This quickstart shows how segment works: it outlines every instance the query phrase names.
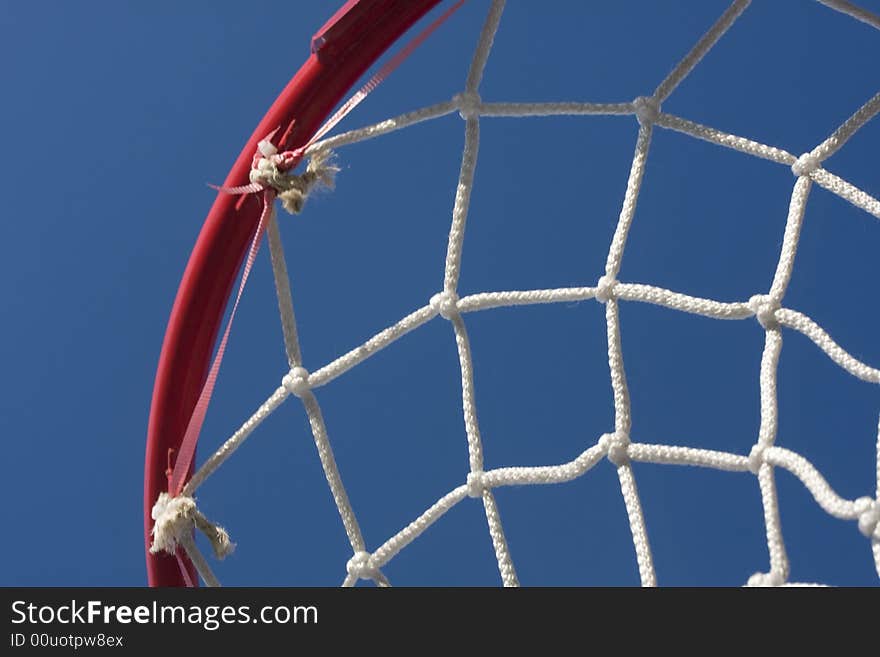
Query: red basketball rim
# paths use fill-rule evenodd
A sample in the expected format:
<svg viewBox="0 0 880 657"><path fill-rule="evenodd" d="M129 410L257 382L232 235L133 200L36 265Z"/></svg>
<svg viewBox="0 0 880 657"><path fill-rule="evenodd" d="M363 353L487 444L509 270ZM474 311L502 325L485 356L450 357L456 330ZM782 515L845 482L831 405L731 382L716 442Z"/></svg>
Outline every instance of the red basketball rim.
<svg viewBox="0 0 880 657"><path fill-rule="evenodd" d="M257 226L261 210L260 200L251 195L240 202L240 197L219 193L203 225L185 270L167 326L154 385L146 449L144 487L144 526L148 578L151 586L185 586L185 579L174 556L150 553L153 507L160 493L168 489L167 471L170 452L176 454L205 379L225 310L239 270ZM312 53L257 125L223 184L228 187L247 184L252 157L258 141L280 126L281 149L294 149L306 143L365 71L420 18L441 0L348 0L312 39ZM185 559L192 581L198 582L194 567Z"/></svg>

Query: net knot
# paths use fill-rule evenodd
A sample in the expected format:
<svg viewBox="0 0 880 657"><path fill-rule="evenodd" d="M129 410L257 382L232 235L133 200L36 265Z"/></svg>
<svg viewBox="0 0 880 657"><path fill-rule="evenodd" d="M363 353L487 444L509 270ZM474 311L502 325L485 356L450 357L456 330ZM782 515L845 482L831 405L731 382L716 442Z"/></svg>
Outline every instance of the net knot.
<svg viewBox="0 0 880 657"><path fill-rule="evenodd" d="M310 390L309 379L309 372L304 368L300 366L295 366L282 379L282 386L291 394L297 397L301 397Z"/></svg>
<svg viewBox="0 0 880 657"><path fill-rule="evenodd" d="M599 439L599 444L606 452L607 457L615 466L619 467L629 462L628 449L630 442L629 436L625 433L621 432L605 434Z"/></svg>
<svg viewBox="0 0 880 657"><path fill-rule="evenodd" d="M856 499L855 503L858 516L858 526L859 530L864 536L880 541L880 501L866 497Z"/></svg>
<svg viewBox="0 0 880 657"><path fill-rule="evenodd" d="M749 579L747 583L747 587L775 587L784 584L784 578L779 572L770 572L768 573L754 573Z"/></svg>
<svg viewBox="0 0 880 657"><path fill-rule="evenodd" d="M480 498L485 490L484 479L484 472L480 470L469 472L467 476L467 493L470 498Z"/></svg>
<svg viewBox="0 0 880 657"><path fill-rule="evenodd" d="M764 329L773 329L778 327L778 322L775 315L776 311L780 309L779 301L767 295L754 295L749 299L748 306L751 311L755 314L758 321Z"/></svg>
<svg viewBox="0 0 880 657"><path fill-rule="evenodd" d="M180 495L172 498L166 491L159 495L150 515L154 521L152 532L153 538L149 553L156 554L163 551L173 555L178 547L192 532L194 528L200 530L209 540L218 559L223 559L234 550L234 545L230 540L227 532L223 528L212 523L199 511L193 498Z"/></svg>
<svg viewBox="0 0 880 657"><path fill-rule="evenodd" d="M748 468L751 473L757 475L761 467L765 461L764 455L765 457L766 446L757 442L751 449L748 458Z"/></svg>
<svg viewBox="0 0 880 657"><path fill-rule="evenodd" d="M255 158L250 174L250 183L275 190L285 209L292 214L300 213L311 191L318 187L333 189L335 182L335 175L340 169L332 162L333 154L329 149L319 150L311 155L305 171L301 174L293 174L288 171L298 161L298 156L291 152L279 153L271 143L265 140L257 146L262 157Z"/></svg>
<svg viewBox="0 0 880 657"><path fill-rule="evenodd" d="M818 157L808 152L799 156L791 166L791 170L795 176L808 176L814 171L820 167L821 163Z"/></svg>
<svg viewBox="0 0 880 657"><path fill-rule="evenodd" d="M263 157L256 160L249 174L250 182L265 187L275 187L283 184L283 178L285 174L277 168L273 157Z"/></svg>
<svg viewBox="0 0 880 657"><path fill-rule="evenodd" d="M449 320L458 315L458 295L454 292L449 290L445 290L432 296L430 300L430 306L435 312L445 319Z"/></svg>
<svg viewBox="0 0 880 657"><path fill-rule="evenodd" d="M454 95L453 101L458 109L461 117L466 120L479 117L482 101L480 95L475 91L467 91Z"/></svg>
<svg viewBox="0 0 880 657"><path fill-rule="evenodd" d="M379 575L378 568L372 565L371 560L372 556L369 552L363 551L357 551L348 561L346 565L347 573L352 577L359 579L371 579L375 580Z"/></svg>
<svg viewBox="0 0 880 657"><path fill-rule="evenodd" d="M619 282L616 278L604 275L597 279L595 297L597 301L604 304L614 297L614 288Z"/></svg>
<svg viewBox="0 0 880 657"><path fill-rule="evenodd" d="M660 114L660 103L653 97L640 96L633 101L633 105L638 122L642 125L651 125L656 122Z"/></svg>

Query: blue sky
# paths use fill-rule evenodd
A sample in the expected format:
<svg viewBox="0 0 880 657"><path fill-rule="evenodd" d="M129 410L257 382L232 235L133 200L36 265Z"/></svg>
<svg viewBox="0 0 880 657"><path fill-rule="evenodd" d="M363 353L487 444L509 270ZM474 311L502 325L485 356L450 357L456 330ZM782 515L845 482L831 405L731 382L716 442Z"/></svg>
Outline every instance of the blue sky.
<svg viewBox="0 0 880 657"><path fill-rule="evenodd" d="M173 295L213 195L206 182L221 182L253 127L308 53L309 38L334 10L333 3L260 2L260 10L228 2L92 2L4 3L0 8L0 127L4 313L0 357L0 427L5 445L0 585L143 585L141 504L144 443L155 368ZM307 368L317 369L420 306L439 290L464 124L456 115L339 152L338 190L312 198L301 217L280 216ZM519 120L485 119L459 292L592 285L601 273L625 189L638 124L632 116ZM799 154L814 147L880 88L880 32L807 0L758 0L664 105L663 110ZM340 468L370 549L378 546L466 477L467 459L455 346L449 324L438 318L318 392ZM767 291L777 260L793 178L787 168L658 129L620 278L731 302ZM591 302L479 312L467 317L474 354L477 400L488 468L559 463L573 458L614 425L601 305ZM509 2L481 90L484 100L574 100L618 102L649 94L727 6L725 1L585 3ZM239 549L216 573L227 584L336 585L351 553L325 483L303 410L290 400L198 494L202 510L229 530ZM748 452L757 435L761 328L754 320L719 322L642 304L622 304L622 344L633 402L633 440ZM768 563L758 485L753 476L677 467L635 464L660 584L740 584ZM569 485L498 490L497 499L519 577L524 584L638 584L638 573L616 475L606 461ZM846 499L873 494L879 402L876 387L848 376L803 335L786 330L779 374L780 445L806 456ZM813 188L786 305L812 317L855 357L878 367L876 282L880 279L879 221L820 188ZM286 365L266 252L262 253L241 307L203 434L202 456L229 435L277 386ZM487 2L472 0L343 122L346 130L450 97L461 88ZM826 516L798 480L782 470L776 476L793 580L864 586L877 583L868 543L854 525ZM481 505L466 499L390 563L385 572L395 584L497 585L499 579ZM828 161L828 168L876 197L880 194L877 118ZM859 2L880 13L877 0Z"/></svg>

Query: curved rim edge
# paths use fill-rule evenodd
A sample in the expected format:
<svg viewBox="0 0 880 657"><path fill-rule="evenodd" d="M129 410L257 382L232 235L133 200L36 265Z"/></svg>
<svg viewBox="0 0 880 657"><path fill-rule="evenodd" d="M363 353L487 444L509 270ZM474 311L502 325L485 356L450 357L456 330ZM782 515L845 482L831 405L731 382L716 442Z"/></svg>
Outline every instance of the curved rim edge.
<svg viewBox="0 0 880 657"><path fill-rule="evenodd" d="M259 219L261 205L253 196L243 199L220 193L217 197L204 223L181 280L167 326L155 379L148 429L144 476L144 529L148 581L151 586L185 586L185 581L175 558L168 554L151 555L152 508L160 492L167 491L168 450L177 450L203 385L231 291ZM280 126L281 149L293 149L307 142L346 93L371 65L420 18L438 4L441 0L348 0L312 39L312 53L266 113L243 148L224 183L225 187L247 184L252 156L259 140ZM186 560L192 581L199 582L193 566Z"/></svg>

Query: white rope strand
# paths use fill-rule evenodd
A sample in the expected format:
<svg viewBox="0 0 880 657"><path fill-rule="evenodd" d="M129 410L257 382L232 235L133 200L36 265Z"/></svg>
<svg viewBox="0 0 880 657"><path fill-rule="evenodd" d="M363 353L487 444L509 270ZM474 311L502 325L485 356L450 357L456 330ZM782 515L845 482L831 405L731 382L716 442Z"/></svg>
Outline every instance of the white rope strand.
<svg viewBox="0 0 880 657"><path fill-rule="evenodd" d="M778 447L770 447L765 451L764 458L766 463L786 469L798 478L812 495L821 508L829 514L839 519L848 520L858 519L858 514L855 501L849 501L837 495L817 469L804 457L789 450Z"/></svg>
<svg viewBox="0 0 880 657"><path fill-rule="evenodd" d="M326 478L352 548L355 552L365 551L365 545L360 528L343 484L328 436L324 420L317 400L312 392L308 389L302 397L302 401L307 413L320 459Z"/></svg>
<svg viewBox="0 0 880 657"><path fill-rule="evenodd" d="M397 534L391 537L373 553L376 565L381 566L388 562L405 547L411 543L446 513L461 501L467 497L467 487L462 485L452 491L441 498L416 519Z"/></svg>
<svg viewBox="0 0 880 657"><path fill-rule="evenodd" d="M467 217L479 146L479 121L477 116L472 116L466 119L465 143L462 159L459 181L454 202L452 226L450 230L445 269L444 286L445 291L456 292L460 273L461 260L464 238L464 230Z"/></svg>
<svg viewBox="0 0 880 657"><path fill-rule="evenodd" d="M660 102L666 99L687 76L747 8L751 0L735 0L716 22L703 36L692 49L679 63L657 88L653 95Z"/></svg>
<svg viewBox="0 0 880 657"><path fill-rule="evenodd" d="M635 479L630 464L625 464L616 468L628 517L636 555L641 584L645 587L653 587L657 585L657 581L643 513Z"/></svg>
<svg viewBox="0 0 880 657"><path fill-rule="evenodd" d="M821 161L828 158L835 153L860 129L880 112L880 92L878 92L854 113L831 135L810 153Z"/></svg>
<svg viewBox="0 0 880 657"><path fill-rule="evenodd" d="M810 178L806 176L799 176L792 191L781 251L773 281L769 293L770 299L777 304L781 302L792 276L798 244L811 183Z"/></svg>
<svg viewBox="0 0 880 657"><path fill-rule="evenodd" d="M752 576L749 581L750 586L759 583L777 586L785 583L789 575L789 562L782 535L777 494L772 466L765 462L760 468L758 475L764 513L764 518L767 544L771 570L767 573L760 573Z"/></svg>
<svg viewBox="0 0 880 657"><path fill-rule="evenodd" d="M316 142L306 150L306 154L327 149L336 149L340 147L357 143L378 137L426 121L444 116L452 113L458 108L453 101L446 101L427 107L418 109L365 127L350 131Z"/></svg>
<svg viewBox="0 0 880 657"><path fill-rule="evenodd" d="M465 84L465 92L473 93L478 90L501 18L505 5L505 0L493 0L482 29L472 60Z"/></svg>
<svg viewBox="0 0 880 657"><path fill-rule="evenodd" d="M180 543L202 579L207 587L215 588L220 586L220 582L213 572L204 556L198 549L194 539L191 535L187 534L181 537Z"/></svg>
<svg viewBox="0 0 880 657"><path fill-rule="evenodd" d="M704 467L723 471L738 472L745 472L749 470L749 462L748 457L711 450L661 444L653 444L631 443L627 450L628 456L632 461L661 464Z"/></svg>
<svg viewBox="0 0 880 657"><path fill-rule="evenodd" d="M490 490L484 490L482 498L491 537L502 581L504 587L518 587L519 583L503 529L496 501Z"/></svg>
<svg viewBox="0 0 880 657"><path fill-rule="evenodd" d="M456 343L458 351L462 382L462 407L468 446L470 472L483 471L483 449L477 417L472 360L469 339L463 319L459 315L452 318L454 328Z"/></svg>
<svg viewBox="0 0 880 657"><path fill-rule="evenodd" d="M811 173L811 178L818 184L880 220L880 201L847 181L824 169L819 168Z"/></svg>
<svg viewBox="0 0 880 657"><path fill-rule="evenodd" d="M617 225L607 257L605 275L610 280L615 280L619 271L626 240L635 212L639 192L644 174L646 162L652 134L652 127L650 123L640 124L640 127L623 202Z"/></svg>
<svg viewBox="0 0 880 657"><path fill-rule="evenodd" d="M583 116L624 115L635 115L635 109L632 103L545 102L519 103L491 102L493 103L481 103L479 113L481 117L516 117Z"/></svg>
<svg viewBox="0 0 880 657"><path fill-rule="evenodd" d="M622 300L644 302L691 314L724 320L735 320L748 318L754 315L748 304L743 302L730 303L695 297L650 285L619 283L614 287L615 298Z"/></svg>
<svg viewBox="0 0 880 657"><path fill-rule="evenodd" d="M873 505L875 516L880 515L880 421L878 421L876 455L876 485ZM876 571L880 579L880 522L875 522L874 530L871 539L872 552L874 559Z"/></svg>
<svg viewBox="0 0 880 657"><path fill-rule="evenodd" d="M677 116L661 112L656 121L656 125L669 129L712 143L750 155L790 166L798 159L792 154L782 149L760 143L747 138L730 134L709 126L702 125Z"/></svg>
<svg viewBox="0 0 880 657"><path fill-rule="evenodd" d="M880 371L858 360L843 349L817 324L807 316L794 310L784 308L776 311L776 317L780 324L796 330L805 335L811 340L837 364L852 375L864 381L871 383L880 383Z"/></svg>
<svg viewBox="0 0 880 657"><path fill-rule="evenodd" d="M437 310L427 305L408 315L393 325L380 332L358 347L341 356L325 366L312 373L309 377L309 384L312 389L325 385L390 345L408 333L428 322L437 315Z"/></svg>
<svg viewBox="0 0 880 657"><path fill-rule="evenodd" d="M586 450L574 460L563 464L550 466L518 467L499 468L485 472L482 477L483 487L492 488L504 486L556 484L571 481L581 476L594 467L605 455L606 450L600 445L594 445Z"/></svg>
<svg viewBox="0 0 880 657"><path fill-rule="evenodd" d="M821 4L825 5L833 9L880 30L880 16L862 8L847 0L816 0Z"/></svg>
<svg viewBox="0 0 880 657"><path fill-rule="evenodd" d="M201 484L223 464L244 442L261 423L289 396L289 392L283 387L279 387L235 433L218 448L197 471L182 490L181 495L191 497Z"/></svg>
<svg viewBox="0 0 880 657"><path fill-rule="evenodd" d="M782 534L773 468L766 460L766 452L775 442L778 426L778 411L776 389L776 377L782 345L780 328L766 324L765 346L761 361L760 382L761 417L758 441L749 456L749 467L758 477L764 511L765 528L770 561L769 582L776 585L783 583L788 579L789 564Z"/></svg>
<svg viewBox="0 0 880 657"><path fill-rule="evenodd" d="M754 454L749 458L759 458L759 465L763 458L763 450L773 445L776 438L778 426L778 414L776 380L778 365L782 347L782 340L781 331L777 328L767 328L765 335L765 345L761 360L759 380L760 384L760 411L761 415L758 439L756 446L758 450L762 450L762 454Z"/></svg>
<svg viewBox="0 0 880 657"><path fill-rule="evenodd" d="M539 290L509 291L482 293L467 296L460 299L457 304L458 312L463 313L506 307L583 301L594 297L596 289L591 287L580 287L578 288L563 288Z"/></svg>
<svg viewBox="0 0 880 657"><path fill-rule="evenodd" d="M615 416L615 431L627 435L631 432L630 401L624 368L619 322L619 308L616 300L610 300L606 305L606 314L609 368L614 402Z"/></svg>
<svg viewBox="0 0 880 657"><path fill-rule="evenodd" d="M877 435L876 450L876 479L875 498L880 501L880 419L878 419Z"/></svg>
<svg viewBox="0 0 880 657"><path fill-rule="evenodd" d="M302 357L298 338L289 279L281 238L276 215L272 213L267 229L270 257L276 289L276 293L281 319L283 337L289 365L292 368L302 364Z"/></svg>

